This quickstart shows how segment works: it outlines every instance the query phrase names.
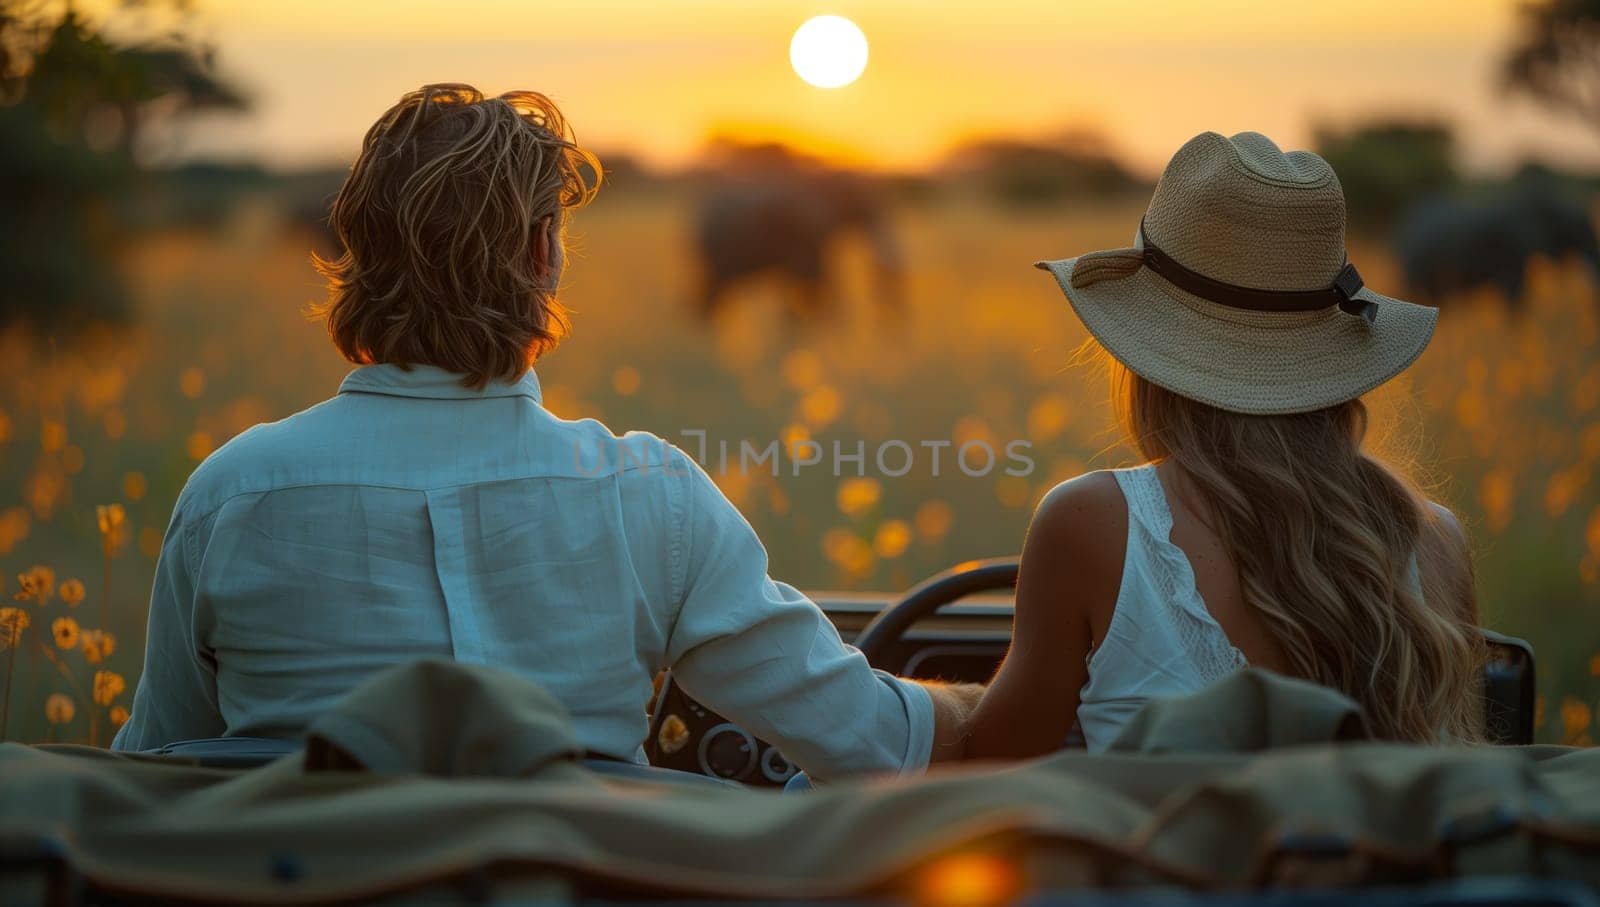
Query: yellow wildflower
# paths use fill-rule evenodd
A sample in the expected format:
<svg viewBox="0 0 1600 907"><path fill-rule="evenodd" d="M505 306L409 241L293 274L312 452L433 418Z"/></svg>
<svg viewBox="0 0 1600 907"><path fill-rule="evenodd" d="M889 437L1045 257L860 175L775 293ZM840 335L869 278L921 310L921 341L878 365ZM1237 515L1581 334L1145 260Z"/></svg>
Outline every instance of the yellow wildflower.
<svg viewBox="0 0 1600 907"><path fill-rule="evenodd" d="M800 413L807 423L814 426L824 426L836 420L842 407L841 395L832 386L821 385L807 392L800 402Z"/></svg>
<svg viewBox="0 0 1600 907"><path fill-rule="evenodd" d="M28 613L20 608L12 607L0 608L0 644L9 645L15 645L19 643L23 632L30 624L30 619Z"/></svg>
<svg viewBox="0 0 1600 907"><path fill-rule="evenodd" d="M27 537L31 529L32 518L30 511L23 507L12 507L0 513L0 555L7 554L21 541Z"/></svg>
<svg viewBox="0 0 1600 907"><path fill-rule="evenodd" d="M107 557L113 557L127 541L126 514L121 504L114 503L107 505L99 505L96 509L98 525L102 538L103 549Z"/></svg>
<svg viewBox="0 0 1600 907"><path fill-rule="evenodd" d="M874 565L875 557L872 546L851 531L841 528L835 528L827 531L822 538L822 549L826 557L840 570L852 578L857 578L871 571Z"/></svg>
<svg viewBox="0 0 1600 907"><path fill-rule="evenodd" d="M986 444L993 450L1000 450L1005 446L989 423L980 417L968 416L957 421L952 431L952 441L959 457L959 448L969 444ZM970 468L977 468L986 461L987 456L977 451L968 455L967 462Z"/></svg>
<svg viewBox="0 0 1600 907"><path fill-rule="evenodd" d="M1515 479L1509 470L1500 466L1485 476L1480 483L1480 495L1487 518L1489 528L1496 533L1504 531L1509 525L1514 514L1515 498ZM1595 540L1592 532L1590 539L1592 544Z"/></svg>
<svg viewBox="0 0 1600 907"><path fill-rule="evenodd" d="M58 453L66 446L68 437L67 427L62 423L52 420L46 420L41 427L40 438L41 448L48 453Z"/></svg>
<svg viewBox="0 0 1600 907"><path fill-rule="evenodd" d="M859 516L877 505L881 497L881 485L876 479L865 477L848 478L840 484L837 494L837 507L843 513L850 516Z"/></svg>
<svg viewBox="0 0 1600 907"><path fill-rule="evenodd" d="M125 521L125 510L120 504L111 504L109 505L100 505L96 508L99 531L103 534L110 534Z"/></svg>
<svg viewBox="0 0 1600 907"><path fill-rule="evenodd" d="M86 659L91 664L98 664L113 653L115 649L115 640L111 633L100 630L84 630L81 635L81 646Z"/></svg>
<svg viewBox="0 0 1600 907"><path fill-rule="evenodd" d="M52 625L53 634L56 644L59 648L71 650L79 645L80 629L78 623L71 617L56 618Z"/></svg>
<svg viewBox="0 0 1600 907"><path fill-rule="evenodd" d="M119 674L111 671L102 670L95 673L93 683L93 696L96 703L103 706L110 706L126 689L125 679Z"/></svg>
<svg viewBox="0 0 1600 907"><path fill-rule="evenodd" d="M784 428L780 433L780 437L783 443L784 450L787 455L799 458L799 453L796 449L797 445L811 440L811 434L808 428L802 423L792 423Z"/></svg>
<svg viewBox="0 0 1600 907"><path fill-rule="evenodd" d="M61 693L53 693L47 699L45 705L45 711L47 719L51 724L63 724L71 722L75 715L75 704L69 696Z"/></svg>
<svg viewBox="0 0 1600 907"><path fill-rule="evenodd" d="M1071 404L1064 395L1052 392L1043 395L1030 406L1027 415L1028 435L1037 442L1047 442L1059 437L1070 423L1072 414Z"/></svg>
<svg viewBox="0 0 1600 907"><path fill-rule="evenodd" d="M902 520L892 519L883 523L878 529L873 542L874 552L881 558L892 559L900 556L908 549L913 537L913 532L909 524Z"/></svg>
<svg viewBox="0 0 1600 907"><path fill-rule="evenodd" d="M56 578L53 569L40 565L36 565L18 576L20 591L13 596L18 600L31 600L43 605L54 594Z"/></svg>
<svg viewBox="0 0 1600 907"><path fill-rule="evenodd" d="M85 584L79 579L68 579L60 584L57 593L60 599L69 606L75 606L82 602L86 596Z"/></svg>
<svg viewBox="0 0 1600 907"><path fill-rule="evenodd" d="M119 728L126 723L129 717L129 709L119 705L111 708L109 715L111 723L113 728Z"/></svg>

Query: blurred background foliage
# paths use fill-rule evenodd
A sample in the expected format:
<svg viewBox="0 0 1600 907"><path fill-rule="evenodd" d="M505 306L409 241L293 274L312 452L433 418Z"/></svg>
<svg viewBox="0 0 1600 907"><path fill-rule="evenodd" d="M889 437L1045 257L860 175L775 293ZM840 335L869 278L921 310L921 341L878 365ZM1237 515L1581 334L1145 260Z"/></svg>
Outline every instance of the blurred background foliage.
<svg viewBox="0 0 1600 907"><path fill-rule="evenodd" d="M246 110L246 96L213 74L212 51L190 41L182 30L114 42L70 6L56 18L44 4L8 0L0 6L0 195L8 201L0 211L0 234L8 239L0 253L0 324L20 319L55 325L125 315L127 301L115 278L113 262L127 217L150 187L141 180L140 145L152 126L202 110Z"/></svg>
<svg viewBox="0 0 1600 907"><path fill-rule="evenodd" d="M1456 148L1451 128L1444 122L1388 119L1347 127L1326 124L1315 129L1315 150L1332 164L1346 193L1352 221L1358 229L1383 230L1393 225L1400 216L1422 199L1458 187L1463 180L1455 161Z"/></svg>
<svg viewBox="0 0 1600 907"><path fill-rule="evenodd" d="M1600 0L1537 0L1521 6L1518 33L1505 58L1502 69L1503 84L1508 91L1528 95L1554 110L1600 132L1600 66L1595 65L1600 56Z"/></svg>

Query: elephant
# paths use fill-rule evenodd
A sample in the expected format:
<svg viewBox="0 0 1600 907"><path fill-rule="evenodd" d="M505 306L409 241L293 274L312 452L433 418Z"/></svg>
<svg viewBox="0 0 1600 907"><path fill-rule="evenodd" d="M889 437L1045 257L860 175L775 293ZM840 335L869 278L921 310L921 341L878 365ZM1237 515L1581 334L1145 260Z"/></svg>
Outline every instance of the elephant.
<svg viewBox="0 0 1600 907"><path fill-rule="evenodd" d="M878 303L894 313L903 309L903 266L900 248L877 186L865 176L828 170L773 168L721 178L703 197L697 215L696 236L703 281L698 302L699 314L710 320L726 303L734 286L748 279L768 275L788 281L795 292L793 314L803 319L822 315L830 306L830 262L839 242L855 237L866 241L876 269Z"/></svg>
<svg viewBox="0 0 1600 907"><path fill-rule="evenodd" d="M1515 184L1478 197L1437 196L1418 204L1403 218L1394 235L1394 250L1410 294L1420 301L1436 303L1446 296L1486 286L1499 290L1512 310L1522 307L1527 262L1536 255L1556 260L1574 257L1588 266L1592 275L1600 279L1600 247L1588 207L1569 194L1550 187Z"/></svg>

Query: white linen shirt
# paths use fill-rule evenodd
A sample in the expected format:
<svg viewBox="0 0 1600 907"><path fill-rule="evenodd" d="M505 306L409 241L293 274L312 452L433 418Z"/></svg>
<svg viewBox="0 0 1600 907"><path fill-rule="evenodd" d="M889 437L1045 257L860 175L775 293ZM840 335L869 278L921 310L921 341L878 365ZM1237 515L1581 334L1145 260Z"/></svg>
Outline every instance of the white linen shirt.
<svg viewBox="0 0 1600 907"><path fill-rule="evenodd" d="M229 735L295 738L316 715L379 669L420 657L438 657L511 669L543 685L570 710L580 740L592 751L642 762L653 676L665 667L692 696L773 744L815 777L921 769L928 761L933 735L932 700L921 686L872 669L805 595L768 577L768 556L750 525L690 457L656 436L636 432L617 437L596 420L563 421L543 408L536 375L474 391L437 367L374 365L350 372L334 398L278 422L256 426L224 445L197 468L180 496L165 538L152 594L145 665L129 719L112 743L116 750L141 750L184 739Z"/></svg>

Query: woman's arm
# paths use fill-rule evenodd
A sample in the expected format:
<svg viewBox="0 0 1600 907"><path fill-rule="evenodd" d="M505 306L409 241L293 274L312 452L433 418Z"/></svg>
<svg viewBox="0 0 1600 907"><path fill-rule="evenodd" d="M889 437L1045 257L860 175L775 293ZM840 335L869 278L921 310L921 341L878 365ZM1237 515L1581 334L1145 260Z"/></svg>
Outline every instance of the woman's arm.
<svg viewBox="0 0 1600 907"><path fill-rule="evenodd" d="M1092 645L1091 615L1110 616L1120 587L1128 518L1126 504L1113 475L1097 471L1067 482L1052 490L1041 503L1027 532L1017 590L1011 649L971 718L965 753L967 759L1018 759L1042 755L1060 749L1070 731L1087 676L1086 658Z"/></svg>

